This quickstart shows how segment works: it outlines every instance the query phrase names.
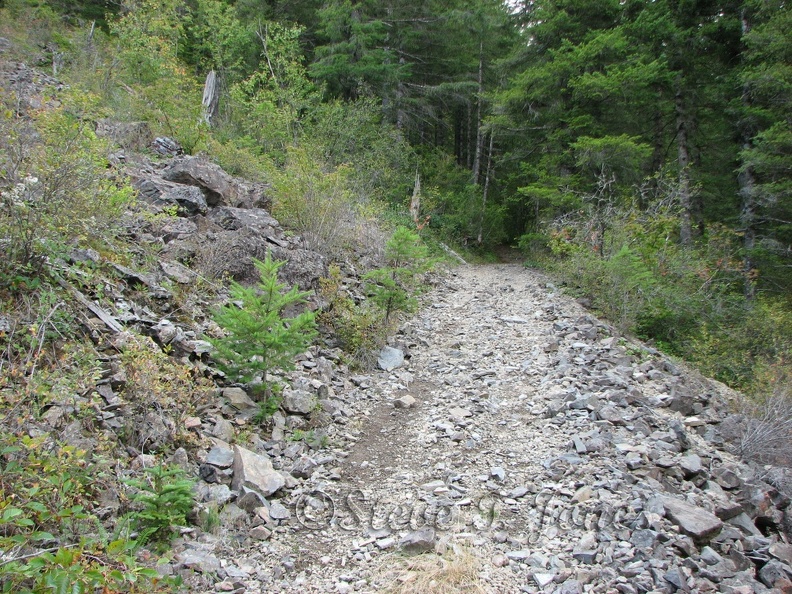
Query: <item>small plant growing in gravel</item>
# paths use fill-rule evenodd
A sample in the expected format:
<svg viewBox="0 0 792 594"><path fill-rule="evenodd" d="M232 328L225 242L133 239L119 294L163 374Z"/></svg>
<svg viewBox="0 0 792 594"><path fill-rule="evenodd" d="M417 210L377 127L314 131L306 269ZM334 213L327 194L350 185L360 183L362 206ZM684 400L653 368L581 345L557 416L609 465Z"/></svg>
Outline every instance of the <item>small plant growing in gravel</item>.
<svg viewBox="0 0 792 594"><path fill-rule="evenodd" d="M139 491L132 497L132 501L140 505L141 509L131 513L130 518L131 523L139 532L138 543L143 544L147 542L168 542L171 532L171 525L185 525L187 515L192 511L194 503L193 492L193 481L186 478L181 468L160 465L146 469L146 477L141 479L131 479L125 482Z"/></svg>
<svg viewBox="0 0 792 594"><path fill-rule="evenodd" d="M284 317L284 309L304 304L309 293L300 291L295 286L285 292L286 285L279 282L277 276L278 269L286 262L271 260L269 253L264 261L253 261L260 274L260 282L254 287L244 287L236 282L231 285L231 303L215 310L214 321L226 331L226 336L210 340L220 361L221 368L234 379L248 382L261 377L264 402L272 399L272 389L268 379L268 373L272 368L289 369L294 367L293 356L307 349L316 335L315 314L307 309L295 317Z"/></svg>
<svg viewBox="0 0 792 594"><path fill-rule="evenodd" d="M428 269L430 265L426 247L421 241L418 235L405 227L398 227L386 244L385 251L387 266L371 271L364 276L366 290L372 302L384 311L386 325L394 311L413 311L418 303L413 293L418 289L418 275Z"/></svg>

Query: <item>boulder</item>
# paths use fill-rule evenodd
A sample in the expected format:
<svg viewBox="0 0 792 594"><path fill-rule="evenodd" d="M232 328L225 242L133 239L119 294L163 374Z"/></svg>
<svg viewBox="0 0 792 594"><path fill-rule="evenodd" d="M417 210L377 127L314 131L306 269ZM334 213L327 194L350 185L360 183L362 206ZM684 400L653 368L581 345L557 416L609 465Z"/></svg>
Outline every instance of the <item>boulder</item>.
<svg viewBox="0 0 792 594"><path fill-rule="evenodd" d="M660 497L667 517L685 534L700 542L706 542L720 532L723 524L719 518L706 510L683 501L672 497Z"/></svg>
<svg viewBox="0 0 792 594"><path fill-rule="evenodd" d="M287 413L305 415L309 414L317 408L318 400L312 395L306 392L294 390L286 393L281 406Z"/></svg>
<svg viewBox="0 0 792 594"><path fill-rule="evenodd" d="M209 206L227 206L251 208L266 206L270 201L266 195L267 186L263 184L247 182L234 177L225 172L221 167L201 157L185 156L173 160L163 173L164 179L181 184L198 187L204 195Z"/></svg>
<svg viewBox="0 0 792 594"><path fill-rule="evenodd" d="M434 550L436 538L435 530L429 527L427 527L408 533L399 543L402 549L409 552L420 553L426 552Z"/></svg>
<svg viewBox="0 0 792 594"><path fill-rule="evenodd" d="M233 490L240 491L243 487L254 491L265 497L270 496L284 486L285 480L281 474L274 470L269 458L255 453L235 444L234 449L233 477L231 486Z"/></svg>
<svg viewBox="0 0 792 594"><path fill-rule="evenodd" d="M378 358L378 364L379 368L385 371L391 371L403 365L404 361L404 351L389 346L385 346L381 351Z"/></svg>

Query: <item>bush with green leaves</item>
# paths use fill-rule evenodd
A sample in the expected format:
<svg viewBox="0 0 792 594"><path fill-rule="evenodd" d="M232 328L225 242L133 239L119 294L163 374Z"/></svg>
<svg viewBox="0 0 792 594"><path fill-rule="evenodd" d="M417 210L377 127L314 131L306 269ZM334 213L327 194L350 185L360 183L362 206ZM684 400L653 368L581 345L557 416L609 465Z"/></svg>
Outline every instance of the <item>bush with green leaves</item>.
<svg viewBox="0 0 792 594"><path fill-rule="evenodd" d="M32 119L20 116L12 109L8 98L0 104L0 245L5 256L0 263L0 284L10 284L20 277L35 277L44 270L49 257L62 253L69 245L80 244L102 247L112 240L117 219L133 197L132 188L107 176L107 144L95 136L88 118L95 108L95 98L69 94L62 97L65 106L41 112Z"/></svg>
<svg viewBox="0 0 792 594"><path fill-rule="evenodd" d="M548 266L569 285L591 297L594 307L622 330L650 340L663 350L696 362L703 371L734 387L760 396L774 378L788 373L792 339L788 304L780 299L761 296L746 302L743 292L746 279L739 248L740 236L724 227L711 224L706 235L693 248L683 248L673 238L678 234L678 219L666 210L659 208L651 213L622 208L611 222L607 241L598 244L588 232L588 222L568 218L550 233L549 247L556 257Z"/></svg>
<svg viewBox="0 0 792 594"><path fill-rule="evenodd" d="M188 515L194 507L193 481L186 478L183 470L177 466L159 465L145 469L145 477L125 480L126 484L137 490L130 499L139 507L128 515L128 519L133 528L139 533L136 539L139 544L150 542L165 544L173 537L172 527L186 524Z"/></svg>
<svg viewBox="0 0 792 594"><path fill-rule="evenodd" d="M0 549L3 553L0 565L0 592L45 592L88 594L98 590L135 592L169 590L169 581L161 580L156 570L139 566L134 555L137 543L119 534L112 536L107 534L93 511L97 494L110 479L96 459L72 446L57 444L45 435L37 438L21 437L4 432L0 434Z"/></svg>
<svg viewBox="0 0 792 594"><path fill-rule="evenodd" d="M295 286L285 292L286 285L278 281L278 271L286 262L273 260L268 252L264 261L253 260L260 275L260 283L251 287L245 287L236 282L231 285L231 302L215 310L213 319L227 333L222 338L208 338L214 347L222 370L226 372L231 380L248 383L260 380L265 401L273 396L268 375L273 368L292 369L294 356L308 348L316 335L315 313L307 309L298 315L289 317L284 314L284 310L304 305L310 293L301 291Z"/></svg>
<svg viewBox="0 0 792 594"><path fill-rule="evenodd" d="M327 277L320 279L320 289L322 298L327 302L327 307L318 315L319 323L327 329L350 359L350 366L367 369L376 362L377 354L385 343L386 336L383 312L377 308L367 307L365 303L358 305L344 288L341 270L337 265L331 265Z"/></svg>
<svg viewBox="0 0 792 594"><path fill-rule="evenodd" d="M411 312L418 306L415 294L420 289L419 275L429 269L430 263L426 247L416 233L405 227L398 227L386 244L385 251L386 266L364 274L365 288L370 300L383 311L386 325L394 311Z"/></svg>
<svg viewBox="0 0 792 594"><path fill-rule="evenodd" d="M325 164L306 148L294 147L289 150L284 168L276 173L273 182L274 197L273 214L285 225L293 229L301 235L309 248L331 255L339 256L347 246L356 243L355 225L356 219L356 206L350 183L351 169L345 165L334 167Z"/></svg>

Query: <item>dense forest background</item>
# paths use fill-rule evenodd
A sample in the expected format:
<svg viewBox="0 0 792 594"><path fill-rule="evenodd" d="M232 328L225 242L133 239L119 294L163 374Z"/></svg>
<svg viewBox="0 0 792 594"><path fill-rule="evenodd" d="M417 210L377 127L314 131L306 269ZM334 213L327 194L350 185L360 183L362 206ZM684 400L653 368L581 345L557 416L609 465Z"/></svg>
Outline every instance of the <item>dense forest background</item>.
<svg viewBox="0 0 792 594"><path fill-rule="evenodd" d="M503 3L497 0L354 1L208 0L68 1L4 0L0 5L28 42L44 51L43 61L82 93L78 108L88 115L146 120L192 153L205 153L233 173L273 183L275 215L335 255L349 247L366 219L414 224L424 233L486 256L502 245L518 245L530 264L550 269L623 329L655 341L659 347L697 362L705 371L737 387L763 395L784 384L792 335L792 48L792 7L783 1L631 0L543 0ZM215 72L220 91L216 111L202 113L201 94L207 73ZM328 227L327 220L352 223Z"/></svg>

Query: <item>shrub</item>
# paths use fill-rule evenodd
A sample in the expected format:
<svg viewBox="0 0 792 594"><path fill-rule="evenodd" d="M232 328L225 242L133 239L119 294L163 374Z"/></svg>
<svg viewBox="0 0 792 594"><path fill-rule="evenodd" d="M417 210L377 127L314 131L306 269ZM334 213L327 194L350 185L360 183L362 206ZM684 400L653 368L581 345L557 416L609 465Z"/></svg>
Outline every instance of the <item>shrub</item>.
<svg viewBox="0 0 792 594"><path fill-rule="evenodd" d="M341 271L337 265L330 265L328 277L319 280L321 295L328 303L326 309L319 314L319 322L328 328L343 350L350 356L353 367L369 368L376 362L377 354L385 343L386 333L383 311L361 305L357 305L342 285Z"/></svg>
<svg viewBox="0 0 792 594"><path fill-rule="evenodd" d="M292 228L302 235L308 248L334 256L340 256L345 247L355 242L354 228L356 219L355 205L349 182L350 170L347 166L331 167L325 166L304 148L291 148L284 167L273 179L274 196L273 215L285 225Z"/></svg>
<svg viewBox="0 0 792 594"><path fill-rule="evenodd" d="M94 458L71 446L55 444L45 436L36 438L22 437L2 432L0 436L0 549L4 552L0 566L0 587L1 591L91 593L98 590L135 592L154 589L159 577L156 571L139 566L134 557L135 543L123 537L109 539L92 511L92 501L108 478Z"/></svg>
<svg viewBox="0 0 792 594"><path fill-rule="evenodd" d="M9 110L0 111L0 182L5 186L0 188L0 242L5 256L0 263L0 284L9 284L18 276L37 276L44 270L48 257L58 254L75 242L88 244L106 242L113 236L115 221L133 196L132 188L125 185L119 186L106 175L107 145L96 138L88 121L73 114L90 109L90 99L71 103L69 110L64 107L43 112L30 124ZM72 102L67 96L63 101Z"/></svg>

